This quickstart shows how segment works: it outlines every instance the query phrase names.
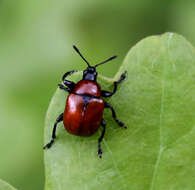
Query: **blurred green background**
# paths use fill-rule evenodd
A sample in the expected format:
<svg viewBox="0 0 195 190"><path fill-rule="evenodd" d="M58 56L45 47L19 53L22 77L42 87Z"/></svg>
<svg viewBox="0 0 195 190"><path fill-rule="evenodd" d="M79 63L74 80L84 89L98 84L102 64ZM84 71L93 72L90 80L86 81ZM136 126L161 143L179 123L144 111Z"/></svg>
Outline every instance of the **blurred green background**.
<svg viewBox="0 0 195 190"><path fill-rule="evenodd" d="M81 70L86 67L79 56L71 49L73 44L77 45L90 62L94 64L116 54L120 57L114 61L97 69L102 74L111 77L115 74L130 47L143 38L149 35L161 34L167 31L176 32L182 34L193 44L195 44L195 0L184 1L180 0L159 0L135 1L131 0L127 1L99 0L92 1L88 0L75 0L69 1L57 0L53 1L49 0L0 0L0 101L0 177L21 190L42 190L44 186L43 143L43 137L44 117L50 100L64 72L72 69Z"/></svg>

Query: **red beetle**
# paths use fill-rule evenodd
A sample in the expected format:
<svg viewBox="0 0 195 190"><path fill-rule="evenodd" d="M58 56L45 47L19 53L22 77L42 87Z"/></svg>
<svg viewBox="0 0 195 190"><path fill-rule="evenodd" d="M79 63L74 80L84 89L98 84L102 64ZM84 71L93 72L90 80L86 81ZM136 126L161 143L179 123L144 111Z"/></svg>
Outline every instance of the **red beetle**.
<svg viewBox="0 0 195 190"><path fill-rule="evenodd" d="M117 85L126 78L126 71L123 73L118 81L114 82L114 88L112 92L106 91L101 89L99 85L96 81L98 73L96 71L96 67L109 61L117 57L117 56L110 57L110 58L94 66L90 66L90 65L80 52L76 46L72 46L76 51L88 65L87 69L83 71L83 79L77 83L64 79L76 71L71 71L64 74L62 78L64 85L59 84L59 88L68 92L69 94L67 98L66 105L64 113L61 113L57 119L54 125L52 134L52 138L50 142L43 147L45 148L50 148L53 143L56 136L56 127L59 122L63 121L65 127L68 132L75 135L82 136L92 136L99 128L101 124L103 127L102 133L98 140L98 154L101 159L102 153L101 146L101 142L104 136L106 124L103 118L103 112L104 108L110 108L112 112L112 116L118 125L126 129L126 127L123 122L119 121L116 116L115 112L111 105L100 98L103 97L111 97L115 93L117 89Z"/></svg>

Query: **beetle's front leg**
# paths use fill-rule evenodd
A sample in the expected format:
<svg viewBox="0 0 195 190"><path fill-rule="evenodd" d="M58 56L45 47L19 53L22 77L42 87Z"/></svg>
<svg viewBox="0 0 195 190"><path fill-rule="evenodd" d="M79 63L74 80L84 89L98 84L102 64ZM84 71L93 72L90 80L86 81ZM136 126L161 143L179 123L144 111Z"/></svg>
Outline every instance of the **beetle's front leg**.
<svg viewBox="0 0 195 190"><path fill-rule="evenodd" d="M112 92L107 91L103 90L101 92L101 96L104 97L111 97L114 93L115 95L115 93L117 90L117 85L123 81L126 77L127 71L125 71L121 76L119 80L114 82L114 88Z"/></svg>
<svg viewBox="0 0 195 190"><path fill-rule="evenodd" d="M69 88L64 86L65 85L59 84L58 85L60 89L68 92L71 93L73 91Z"/></svg>
<svg viewBox="0 0 195 190"><path fill-rule="evenodd" d="M75 72L77 72L73 70L71 71L70 71L64 74L62 78L62 80L65 86L66 84L67 88L62 85L59 85L60 89L67 90L65 91L72 92L75 86L75 83L72 81L66 80L66 76L67 77L74 73Z"/></svg>

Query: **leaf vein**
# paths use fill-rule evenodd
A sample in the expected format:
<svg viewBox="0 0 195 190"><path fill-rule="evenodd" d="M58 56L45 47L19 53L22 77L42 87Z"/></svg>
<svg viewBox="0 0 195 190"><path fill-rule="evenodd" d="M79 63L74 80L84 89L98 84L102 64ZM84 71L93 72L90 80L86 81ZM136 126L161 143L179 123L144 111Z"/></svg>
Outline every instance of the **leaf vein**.
<svg viewBox="0 0 195 190"><path fill-rule="evenodd" d="M161 84L162 84L161 97L160 115L159 120L160 120L159 123L159 150L155 164L153 173L152 178L151 187L150 185L150 190L153 190L155 181L156 180L157 172L157 171L159 167L161 156L164 149L164 147L162 145L162 122L164 110L165 94L165 64L163 64L163 70ZM170 33L168 39L168 50L169 50L171 39L172 41L173 33Z"/></svg>
<svg viewBox="0 0 195 190"><path fill-rule="evenodd" d="M165 147L165 149L167 149L173 146L173 145L177 145L181 140L186 138L187 137L192 134L195 128L195 126L193 126L187 133L183 135L173 142Z"/></svg>
<svg viewBox="0 0 195 190"><path fill-rule="evenodd" d="M123 181L122 185L123 184L123 189L127 190L125 189L127 189L127 184L124 183L125 181L122 179L124 179L121 173L115 160L113 156L113 154L105 139L103 139L103 141L108 151L111 155L112 161L115 168L121 179L123 180Z"/></svg>

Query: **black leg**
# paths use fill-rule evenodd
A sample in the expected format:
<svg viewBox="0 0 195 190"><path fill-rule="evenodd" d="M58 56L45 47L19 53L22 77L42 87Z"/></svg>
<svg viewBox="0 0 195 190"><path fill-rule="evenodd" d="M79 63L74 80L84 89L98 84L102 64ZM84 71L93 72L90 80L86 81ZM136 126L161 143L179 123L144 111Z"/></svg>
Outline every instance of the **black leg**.
<svg viewBox="0 0 195 190"><path fill-rule="evenodd" d="M119 80L114 82L114 88L112 92L107 91L103 90L101 92L101 96L104 97L111 97L114 93L115 95L115 93L117 90L117 85L123 81L126 77L127 71L125 71L121 76Z"/></svg>
<svg viewBox="0 0 195 190"><path fill-rule="evenodd" d="M118 125L124 128L127 128L124 123L118 120L116 116L116 114L112 106L106 102L104 102L104 108L110 108L112 112L112 116Z"/></svg>
<svg viewBox="0 0 195 190"><path fill-rule="evenodd" d="M64 86L65 85L59 84L58 85L60 89L68 92L71 93L73 91L69 88Z"/></svg>
<svg viewBox="0 0 195 190"><path fill-rule="evenodd" d="M53 143L54 143L54 139L56 138L56 128L58 123L62 121L63 121L63 114L64 113L60 114L56 120L55 124L54 125L52 133L52 137L49 143L44 146L43 149L48 148L50 148Z"/></svg>
<svg viewBox="0 0 195 190"><path fill-rule="evenodd" d="M105 134L106 123L105 122L103 118L101 124L103 127L102 133L98 140L98 154L101 159L102 155L101 143Z"/></svg>
<svg viewBox="0 0 195 190"><path fill-rule="evenodd" d="M74 89L75 83L71 81L64 79L69 76L75 72L77 71L72 70L74 71L70 71L64 74L62 78L62 80L64 84L65 85L72 91Z"/></svg>

